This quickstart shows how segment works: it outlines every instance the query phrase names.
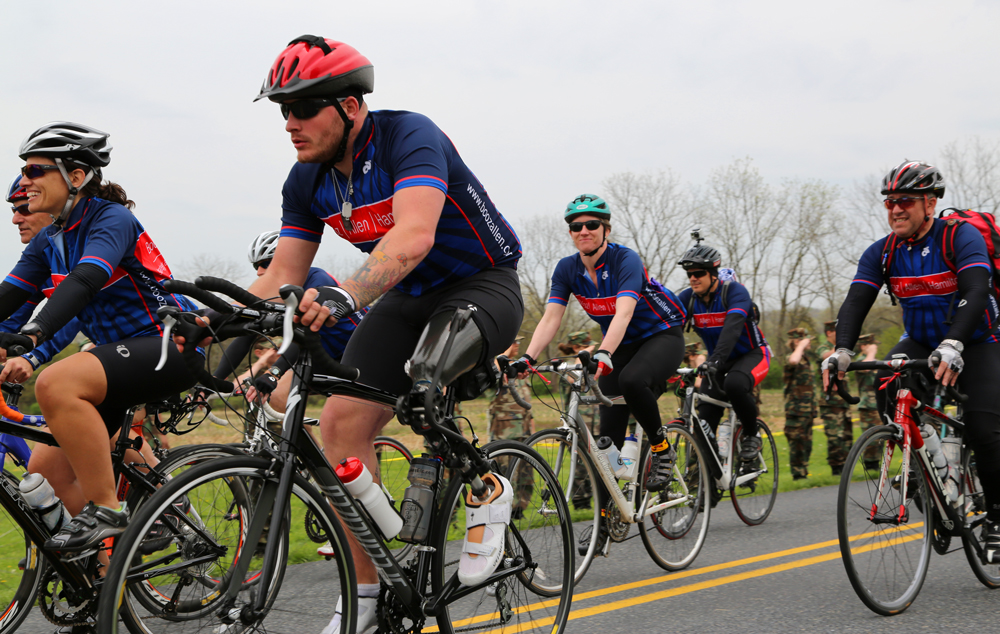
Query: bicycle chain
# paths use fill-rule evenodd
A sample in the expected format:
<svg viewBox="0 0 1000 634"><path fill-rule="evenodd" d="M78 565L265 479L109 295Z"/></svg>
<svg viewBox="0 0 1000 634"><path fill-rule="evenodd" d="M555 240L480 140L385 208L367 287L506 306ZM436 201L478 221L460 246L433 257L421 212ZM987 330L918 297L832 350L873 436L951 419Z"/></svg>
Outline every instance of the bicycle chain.
<svg viewBox="0 0 1000 634"><path fill-rule="evenodd" d="M606 514L604 518L605 527L611 540L617 544L627 539L631 526L632 525L622 520L621 515L617 507L613 501L609 500L606 509Z"/></svg>
<svg viewBox="0 0 1000 634"><path fill-rule="evenodd" d="M88 625L92 623L91 618L96 615L97 600L87 600L78 605L74 606L62 599L61 592L65 583L52 568L46 566L41 587L39 588L38 605L44 616L50 623L63 627L78 625Z"/></svg>
<svg viewBox="0 0 1000 634"><path fill-rule="evenodd" d="M390 634L419 634L422 630L425 620L423 616L416 620L407 628L402 625L404 619L410 618L408 613L399 601L395 594L390 592L388 586L383 584L380 589L376 607L376 614L380 632L386 632ZM403 570L412 583L416 579L415 560L411 561Z"/></svg>

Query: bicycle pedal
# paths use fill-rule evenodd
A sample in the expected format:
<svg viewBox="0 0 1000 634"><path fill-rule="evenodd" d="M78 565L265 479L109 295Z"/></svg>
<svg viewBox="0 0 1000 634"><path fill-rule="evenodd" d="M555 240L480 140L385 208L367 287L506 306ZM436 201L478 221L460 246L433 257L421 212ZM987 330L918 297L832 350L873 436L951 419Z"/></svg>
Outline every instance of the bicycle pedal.
<svg viewBox="0 0 1000 634"><path fill-rule="evenodd" d="M74 553L70 553L60 558L62 562L69 563L85 559L97 554L100 548L91 549Z"/></svg>

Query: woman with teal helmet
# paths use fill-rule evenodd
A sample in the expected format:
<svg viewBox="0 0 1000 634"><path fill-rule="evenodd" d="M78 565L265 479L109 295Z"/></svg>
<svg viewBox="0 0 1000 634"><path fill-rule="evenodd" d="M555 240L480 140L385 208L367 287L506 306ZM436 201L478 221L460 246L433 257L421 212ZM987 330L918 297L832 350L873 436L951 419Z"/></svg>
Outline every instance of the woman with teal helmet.
<svg viewBox="0 0 1000 634"><path fill-rule="evenodd" d="M601 389L608 395L624 395L627 404L600 408L600 435L610 437L619 448L623 445L630 412L643 428L653 449L653 464L646 482L648 491L663 491L670 483L675 455L662 432L656 388L674 373L684 357L683 322L685 313L675 295L647 275L644 264L635 252L622 245L609 242L611 211L606 201L594 194L583 194L571 200L564 212L570 235L578 252L559 261L552 276L551 291L545 311L522 358L517 363L522 371L535 364L534 356L540 354L552 340L559 328L571 295L575 297L586 313L601 326L603 339L594 357L599 363L597 375ZM602 549L607 536L602 528L597 548ZM581 540L580 549L586 554L589 544ZM602 489L601 502L606 504L607 492Z"/></svg>

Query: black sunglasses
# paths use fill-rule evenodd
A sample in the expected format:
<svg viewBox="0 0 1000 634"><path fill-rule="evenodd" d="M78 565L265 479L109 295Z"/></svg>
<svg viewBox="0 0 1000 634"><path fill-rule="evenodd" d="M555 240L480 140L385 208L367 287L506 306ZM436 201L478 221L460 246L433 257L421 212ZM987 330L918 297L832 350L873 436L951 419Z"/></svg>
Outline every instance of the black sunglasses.
<svg viewBox="0 0 1000 634"><path fill-rule="evenodd" d="M687 271L689 278L692 277L699 279L707 275L708 275L708 271L704 270L691 270Z"/></svg>
<svg viewBox="0 0 1000 634"><path fill-rule="evenodd" d="M313 98L311 99L304 99L289 103L280 103L280 110L283 117L287 122L290 114L294 115L297 120L306 120L315 117L321 110L334 104L334 100L323 98Z"/></svg>
<svg viewBox="0 0 1000 634"><path fill-rule="evenodd" d="M26 216L31 214L28 208L28 202L20 205L12 205L11 209L13 213L19 213L22 215Z"/></svg>
<svg viewBox="0 0 1000 634"><path fill-rule="evenodd" d="M34 180L43 176L45 172L60 169L54 165L28 164L21 168L22 177Z"/></svg>
<svg viewBox="0 0 1000 634"><path fill-rule="evenodd" d="M602 226L602 222L599 220L590 220L583 222L569 222L569 230L574 233L579 232L585 227L590 231L595 231Z"/></svg>
<svg viewBox="0 0 1000 634"><path fill-rule="evenodd" d="M259 268L263 267L261 268L267 269L271 263L271 259L266 259L268 260L264 260L254 263L254 267L255 269Z"/></svg>

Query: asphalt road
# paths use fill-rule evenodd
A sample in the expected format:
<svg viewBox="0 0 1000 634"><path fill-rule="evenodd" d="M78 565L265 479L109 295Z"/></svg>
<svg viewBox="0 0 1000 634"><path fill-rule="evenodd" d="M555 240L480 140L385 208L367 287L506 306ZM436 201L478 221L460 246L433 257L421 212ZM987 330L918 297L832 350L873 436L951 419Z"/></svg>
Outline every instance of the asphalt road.
<svg viewBox="0 0 1000 634"><path fill-rule="evenodd" d="M845 574L838 549L835 517L836 487L828 487L780 494L770 518L760 527L748 527L741 522L726 499L713 512L707 542L695 563L686 570L669 574L652 563L633 529L632 539L612 545L608 558L597 558L576 591L567 632L574 634L633 632L749 633L794 632L917 632L980 633L1000 631L1000 591L990 591L976 580L957 541L951 547L959 549L942 557L933 553L928 577L918 598L904 614L885 618L872 613L858 600ZM51 633L55 628L34 612L19 631L28 634Z"/></svg>

